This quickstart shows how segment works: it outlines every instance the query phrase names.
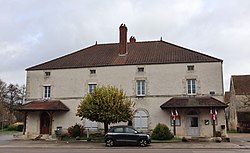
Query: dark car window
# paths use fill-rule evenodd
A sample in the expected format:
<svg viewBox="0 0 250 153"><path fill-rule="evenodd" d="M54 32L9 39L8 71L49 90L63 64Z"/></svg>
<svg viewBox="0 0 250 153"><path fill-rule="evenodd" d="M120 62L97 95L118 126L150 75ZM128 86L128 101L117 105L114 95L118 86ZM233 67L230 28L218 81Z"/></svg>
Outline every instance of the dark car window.
<svg viewBox="0 0 250 153"><path fill-rule="evenodd" d="M115 133L123 133L123 128L121 127L117 127L119 128L116 128L112 131Z"/></svg>
<svg viewBox="0 0 250 153"><path fill-rule="evenodd" d="M125 133L135 133L135 130L133 128L125 127Z"/></svg>

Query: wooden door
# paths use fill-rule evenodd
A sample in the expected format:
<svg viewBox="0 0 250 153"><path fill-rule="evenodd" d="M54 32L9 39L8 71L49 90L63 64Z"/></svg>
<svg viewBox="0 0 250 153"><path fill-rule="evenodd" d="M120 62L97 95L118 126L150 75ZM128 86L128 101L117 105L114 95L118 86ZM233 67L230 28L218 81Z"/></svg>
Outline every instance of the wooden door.
<svg viewBox="0 0 250 153"><path fill-rule="evenodd" d="M43 112L42 114L41 112L40 119L40 134L49 134L50 132L49 133L50 127L50 120L51 122L50 116L47 112Z"/></svg>

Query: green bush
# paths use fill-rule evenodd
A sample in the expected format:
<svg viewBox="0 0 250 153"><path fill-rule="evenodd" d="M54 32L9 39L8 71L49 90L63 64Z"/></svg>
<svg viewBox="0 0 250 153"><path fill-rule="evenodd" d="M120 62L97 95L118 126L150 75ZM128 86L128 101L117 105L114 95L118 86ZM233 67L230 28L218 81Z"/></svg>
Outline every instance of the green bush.
<svg viewBox="0 0 250 153"><path fill-rule="evenodd" d="M13 124L11 125L9 125L7 129L9 131L17 131L18 130L18 126Z"/></svg>
<svg viewBox="0 0 250 153"><path fill-rule="evenodd" d="M17 131L22 132L23 130L24 125L23 124L19 124L18 126L17 124Z"/></svg>
<svg viewBox="0 0 250 153"><path fill-rule="evenodd" d="M170 131L168 127L164 124L158 123L156 127L154 129L152 135L152 139L157 140L169 140L173 138L174 136Z"/></svg>
<svg viewBox="0 0 250 153"><path fill-rule="evenodd" d="M76 124L75 125L68 128L68 132L71 137L75 138L79 136L79 137L83 136L83 134L85 129L82 125Z"/></svg>

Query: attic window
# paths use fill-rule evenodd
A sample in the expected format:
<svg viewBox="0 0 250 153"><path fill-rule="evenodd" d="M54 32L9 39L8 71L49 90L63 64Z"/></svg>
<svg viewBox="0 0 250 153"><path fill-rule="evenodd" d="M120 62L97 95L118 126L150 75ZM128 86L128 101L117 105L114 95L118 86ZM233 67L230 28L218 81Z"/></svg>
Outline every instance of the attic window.
<svg viewBox="0 0 250 153"><path fill-rule="evenodd" d="M138 72L144 72L144 67L138 67Z"/></svg>
<svg viewBox="0 0 250 153"><path fill-rule="evenodd" d="M91 69L93 70L90 70L90 74L96 74L96 70L95 69Z"/></svg>
<svg viewBox="0 0 250 153"><path fill-rule="evenodd" d="M194 65L188 65L187 68L188 71L194 71Z"/></svg>
<svg viewBox="0 0 250 153"><path fill-rule="evenodd" d="M52 74L49 72L45 72L45 76L48 77Z"/></svg>

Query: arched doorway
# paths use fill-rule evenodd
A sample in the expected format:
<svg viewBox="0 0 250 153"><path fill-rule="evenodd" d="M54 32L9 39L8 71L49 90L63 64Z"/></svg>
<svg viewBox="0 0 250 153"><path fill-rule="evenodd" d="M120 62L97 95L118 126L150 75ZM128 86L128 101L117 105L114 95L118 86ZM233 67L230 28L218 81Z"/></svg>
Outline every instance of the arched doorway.
<svg viewBox="0 0 250 153"><path fill-rule="evenodd" d="M188 112L187 115L187 135L192 136L199 136L200 134L199 120L199 116L198 112L197 112L193 110L192 110Z"/></svg>
<svg viewBox="0 0 250 153"><path fill-rule="evenodd" d="M140 131L147 130L148 130L148 113L145 111L147 110L141 109L137 110L136 110L134 114L134 128Z"/></svg>
<svg viewBox="0 0 250 153"><path fill-rule="evenodd" d="M50 115L46 112L42 112L40 116L40 134L50 134L50 125L51 119Z"/></svg>

